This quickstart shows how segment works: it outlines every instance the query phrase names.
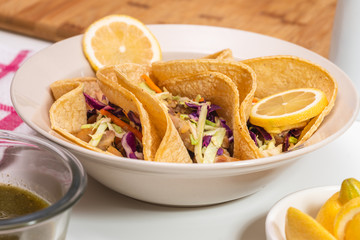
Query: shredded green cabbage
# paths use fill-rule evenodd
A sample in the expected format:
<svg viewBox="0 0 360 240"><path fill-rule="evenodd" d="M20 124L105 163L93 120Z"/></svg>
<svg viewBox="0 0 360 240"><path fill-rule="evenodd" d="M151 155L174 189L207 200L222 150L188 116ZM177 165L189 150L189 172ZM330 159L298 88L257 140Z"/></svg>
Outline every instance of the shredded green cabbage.
<svg viewBox="0 0 360 240"><path fill-rule="evenodd" d="M199 163L203 163L204 159L204 158L202 154L202 150L203 138L205 123L207 115L207 105L205 104L203 104L200 111L198 123L197 128L197 135L199 142L195 145L194 150L196 161Z"/></svg>
<svg viewBox="0 0 360 240"><path fill-rule="evenodd" d="M218 128L214 134L213 135L209 144L206 149L204 153L204 163L214 163L215 158L218 150L221 146L223 142L226 133L226 129L224 128Z"/></svg>
<svg viewBox="0 0 360 240"><path fill-rule="evenodd" d="M102 122L98 127L95 133L96 134L91 135L91 139L89 143L91 145L95 147L98 145L103 135L108 127L106 122Z"/></svg>

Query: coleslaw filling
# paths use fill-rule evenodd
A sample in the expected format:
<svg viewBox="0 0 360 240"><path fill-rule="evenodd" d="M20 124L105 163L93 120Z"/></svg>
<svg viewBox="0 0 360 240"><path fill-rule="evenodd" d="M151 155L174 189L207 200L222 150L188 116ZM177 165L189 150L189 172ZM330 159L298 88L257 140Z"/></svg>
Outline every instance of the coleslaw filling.
<svg viewBox="0 0 360 240"><path fill-rule="evenodd" d="M141 132L141 125L139 117L134 112L130 111L126 113L122 108L108 101L108 100L104 95L100 95L94 98L84 93L87 104L88 111L87 114L87 123L81 126L81 130L73 134L74 135L92 146L113 154L118 156L122 156L134 159L143 159L142 148L142 141L135 136L135 134L124 127L122 127L115 123L112 118L101 113L101 110L105 110L118 120L124 124L123 126L131 126L128 128Z"/></svg>
<svg viewBox="0 0 360 240"><path fill-rule="evenodd" d="M184 144L188 151L194 163L216 163L219 157L231 156L233 151L233 133L229 126L226 125L226 121L217 114L216 110L220 109L220 107L207 101L199 95L197 95L194 100L187 97L174 96L164 88L164 91L157 93L150 88L144 81L139 86L150 94L155 96L168 109L168 113Z"/></svg>

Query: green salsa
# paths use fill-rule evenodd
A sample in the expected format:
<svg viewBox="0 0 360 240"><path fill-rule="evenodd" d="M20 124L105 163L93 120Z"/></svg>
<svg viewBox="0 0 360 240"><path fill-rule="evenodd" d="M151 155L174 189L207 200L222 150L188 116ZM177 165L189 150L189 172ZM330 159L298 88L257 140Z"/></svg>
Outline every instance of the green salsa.
<svg viewBox="0 0 360 240"><path fill-rule="evenodd" d="M44 200L33 193L27 190L21 188L6 184L0 184L0 220L5 219L12 218L32 213L40 210L45 208L49 206L49 203Z"/></svg>

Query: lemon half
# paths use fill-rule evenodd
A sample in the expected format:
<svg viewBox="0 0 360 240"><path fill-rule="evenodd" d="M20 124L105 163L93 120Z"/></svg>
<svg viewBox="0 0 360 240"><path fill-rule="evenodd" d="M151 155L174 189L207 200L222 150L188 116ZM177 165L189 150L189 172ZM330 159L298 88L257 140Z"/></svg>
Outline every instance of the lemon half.
<svg viewBox="0 0 360 240"><path fill-rule="evenodd" d="M125 15L109 15L91 24L84 33L82 45L84 54L95 71L105 66L126 63L148 64L162 59L162 55L159 43L155 37L147 27L140 21L132 17Z"/></svg>

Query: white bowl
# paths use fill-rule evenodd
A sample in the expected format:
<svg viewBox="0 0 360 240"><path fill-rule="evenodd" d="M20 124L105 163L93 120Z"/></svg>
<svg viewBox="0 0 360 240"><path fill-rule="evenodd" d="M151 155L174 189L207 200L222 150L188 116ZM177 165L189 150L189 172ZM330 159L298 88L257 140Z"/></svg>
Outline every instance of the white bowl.
<svg viewBox="0 0 360 240"><path fill-rule="evenodd" d="M4 199L1 199L0 239L25 239L50 240L65 239L72 208L79 200L84 193L87 183L87 177L84 168L75 156L57 145L36 137L27 136L24 134L15 133L8 131L0 130L0 185L8 185L28 191L47 202L49 206L39 211L19 216L7 218L7 210L4 206ZM12 200L9 198L5 203ZM5 218L2 216L5 212Z"/></svg>
<svg viewBox="0 0 360 240"><path fill-rule="evenodd" d="M294 55L308 59L323 66L337 79L339 88L337 100L333 110L318 130L306 143L304 148L272 157L246 161L208 165L159 163L133 160L100 154L80 147L65 140L53 132L50 127L48 111L53 101L49 88L50 84L56 80L84 76L93 76L94 74L83 54L81 47L81 35L57 43L41 51L25 62L15 75L11 88L12 101L16 110L22 119L32 128L47 138L62 145L74 153L80 160L89 174L104 185L116 191L134 198L154 203L169 205L194 206L219 203L240 198L258 191L288 165L298 158L315 150L334 140L350 127L357 115L359 107L359 100L358 95L351 81L341 70L328 60L314 53L299 46L273 38L253 33L238 30L215 27L188 25L149 25L151 30L159 41L163 52L164 59L188 58L197 57L216 52L225 48L231 48L235 57L242 59L268 55L285 54Z"/></svg>
<svg viewBox="0 0 360 240"><path fill-rule="evenodd" d="M328 186L324 187L319 187L311 188L299 191L291 194L285 197L279 201L272 207L267 216L265 224L266 230L266 234L267 240L285 240L285 221L286 213L289 207L294 207L311 216L315 218L317 213L320 209L323 204L336 192L340 190L340 186Z"/></svg>

